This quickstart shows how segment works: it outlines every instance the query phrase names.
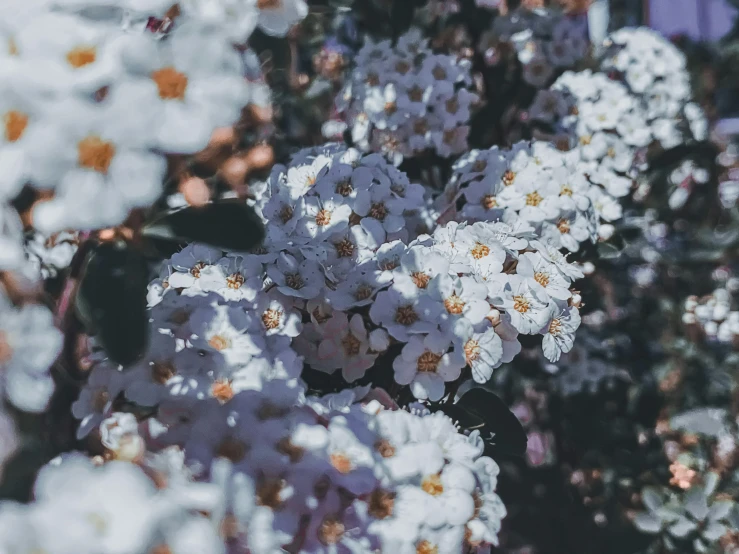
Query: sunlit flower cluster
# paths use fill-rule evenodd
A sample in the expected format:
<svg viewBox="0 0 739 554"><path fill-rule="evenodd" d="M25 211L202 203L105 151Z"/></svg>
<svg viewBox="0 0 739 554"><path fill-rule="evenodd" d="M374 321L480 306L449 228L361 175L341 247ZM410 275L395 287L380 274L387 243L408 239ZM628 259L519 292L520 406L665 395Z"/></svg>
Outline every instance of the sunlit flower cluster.
<svg viewBox="0 0 739 554"><path fill-rule="evenodd" d="M355 66L344 88L336 99L336 106L350 132L354 145L363 150L383 153L397 164L405 157L414 157L430 150L445 158L458 155L466 151L470 116L478 97L471 90L470 60L460 60L454 55L434 54L419 30L412 30L399 38L395 47L388 41L373 42L370 38L355 57Z"/></svg>
<svg viewBox="0 0 739 554"><path fill-rule="evenodd" d="M221 3L195 0L174 5L172 1L130 2L123 6L102 0L53 0L37 3L2 25L0 42L7 46L0 59L3 133L0 143L0 197L11 201L27 183L44 194L31 213L34 227L46 234L69 228L90 229L121 223L132 209L150 206L160 195L167 168L167 155L193 154L205 148L215 128L234 124L251 97L244 77L241 56L231 41L244 42L258 21L265 29L284 34L289 26L307 13L303 0L282 0L264 3L243 2ZM143 25L149 16L162 17L171 14L166 40ZM236 25L234 32L223 33L223 28ZM235 19L233 9L245 11ZM237 25L242 18L249 26Z"/></svg>
<svg viewBox="0 0 739 554"><path fill-rule="evenodd" d="M439 210L454 212L457 221L495 221L507 214L515 214L523 221L532 226L539 237L558 248L576 252L584 242L594 242L598 236L598 219L609 222L621 217L621 208L617 201L588 179L587 166L582 160L577 149L564 154L549 143L536 141L532 143L522 142L515 144L511 150L500 150L496 146L486 151L474 150L456 162L453 175L444 193L438 200L446 203ZM461 210L456 208L462 202Z"/></svg>
<svg viewBox="0 0 739 554"><path fill-rule="evenodd" d="M582 171L587 173L590 181L601 186L608 195L615 198L624 197L631 192L636 171L639 165L637 157L654 139L639 100L629 93L628 89L618 82L610 80L605 74L586 70L581 72L565 72L549 90L539 92L529 112L530 120L548 126L543 135L554 141L562 148L576 148L582 162Z"/></svg>
<svg viewBox="0 0 739 554"><path fill-rule="evenodd" d="M477 431L467 436L459 433L450 418L440 413L384 409L378 401L367 399L360 405L354 399L367 393L348 390L332 397L303 399L300 389L275 381L264 391L240 392L227 405L210 404L192 424L174 425L158 439L162 444L179 443L184 448L185 462L193 471L223 485L226 502L219 514L230 524L222 527L233 545L256 554L276 552L290 544L300 552L418 552L461 551L463 547L494 545L506 510L495 491L499 468L492 459L482 456L483 442Z"/></svg>

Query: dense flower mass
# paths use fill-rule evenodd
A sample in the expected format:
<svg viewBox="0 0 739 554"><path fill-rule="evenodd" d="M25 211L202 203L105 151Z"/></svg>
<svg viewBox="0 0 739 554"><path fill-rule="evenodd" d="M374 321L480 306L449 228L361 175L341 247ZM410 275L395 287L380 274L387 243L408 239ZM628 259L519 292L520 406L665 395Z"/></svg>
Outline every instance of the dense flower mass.
<svg viewBox="0 0 739 554"><path fill-rule="evenodd" d="M9 0L0 13L0 550L12 554L444 554L727 553L739 553L739 457L736 280L738 150L727 137L717 150L709 141L709 122L691 85L689 58L652 30L616 29L601 46L587 41L602 23L584 1L411 0ZM638 547L621 548L612 538L637 536Z"/></svg>
<svg viewBox="0 0 739 554"><path fill-rule="evenodd" d="M621 217L621 208L617 201L589 180L589 165L582 160L578 148L564 154L549 143L537 141L532 143L518 142L510 151L502 151L495 147L487 151L473 151L458 160L453 168L454 173L443 195L436 201L445 204L439 210L456 213L458 221L495 221L505 216L520 220L531 226L538 236L555 248L576 252L582 243L597 240L598 220L610 222ZM455 206L464 200L461 211Z"/></svg>
<svg viewBox="0 0 739 554"><path fill-rule="evenodd" d="M460 59L453 55L435 54L419 30L412 30L398 39L395 47L388 41L375 42L368 40L356 56L354 68L348 81L336 100L336 107L347 126L354 143L364 151L382 152L398 164L405 157L415 157L429 150L445 158L458 155L466 151L470 117L478 97L468 89L472 83L469 60Z"/></svg>

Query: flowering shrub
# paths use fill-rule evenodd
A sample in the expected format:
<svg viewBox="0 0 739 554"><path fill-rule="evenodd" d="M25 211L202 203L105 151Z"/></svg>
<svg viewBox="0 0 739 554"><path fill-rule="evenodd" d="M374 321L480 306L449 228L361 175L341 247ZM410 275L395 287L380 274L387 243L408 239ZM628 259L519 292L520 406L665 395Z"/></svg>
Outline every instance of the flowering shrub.
<svg viewBox="0 0 739 554"><path fill-rule="evenodd" d="M0 24L0 122L0 312L0 552L181 553L399 553L403 554L735 552L739 541L736 369L736 196L732 190L735 147L708 142L709 121L693 97L687 58L666 40L645 29L616 30L602 45L590 45L583 18L560 7L486 0L334 0L39 0L11 6Z"/></svg>

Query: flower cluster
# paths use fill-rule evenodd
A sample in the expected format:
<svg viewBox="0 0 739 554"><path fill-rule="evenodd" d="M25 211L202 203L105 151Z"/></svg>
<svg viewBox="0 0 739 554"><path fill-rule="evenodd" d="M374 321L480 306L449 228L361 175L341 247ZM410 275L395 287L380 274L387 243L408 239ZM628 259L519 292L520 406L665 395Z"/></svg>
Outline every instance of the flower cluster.
<svg viewBox="0 0 739 554"><path fill-rule="evenodd" d="M265 278L265 264L274 263L278 255L232 254L194 243L176 254L163 265L161 276L149 285L150 319L149 348L143 359L132 366L123 369L104 359L95 365L79 398L73 407L73 413L81 422L78 435L86 435L115 410L120 396L138 405L151 407L166 404L173 409L214 398L226 402L241 390L260 389L271 379L293 379L299 377L302 370L302 361L290 347L291 341L302 329L299 299L282 293L282 288Z"/></svg>
<svg viewBox="0 0 739 554"><path fill-rule="evenodd" d="M219 505L219 488L214 485L160 480L156 485L143 469L127 462L113 461L99 467L84 455L74 453L53 461L39 472L34 488L34 503L27 505L6 501L0 504L0 548L5 551L20 551L69 552L78 550L127 554L161 551L185 553L197 548L199 552L212 553L222 552L222 542L214 525L198 512L209 512Z"/></svg>
<svg viewBox="0 0 739 554"><path fill-rule="evenodd" d="M705 140L707 136L707 121L701 107L691 102L692 92L685 56L679 49L658 33L647 28L625 28L614 32L605 41L606 48L601 65L601 70L621 79L632 93L643 103L646 116L655 139L665 148L671 148L683 142L687 136L698 140Z"/></svg>
<svg viewBox="0 0 739 554"><path fill-rule="evenodd" d="M379 401L366 398L363 404L355 403L355 397L367 393L349 390L332 397L304 399L300 388L273 380L268 389L240 393L224 406L211 402L192 424L174 424L156 440L163 444L178 443L184 448L185 462L197 475L212 476L222 484L227 501L220 515L230 524L223 526L232 545L256 554L269 554L291 545L298 552L419 552L462 551L463 547L497 544L500 521L507 511L495 491L499 468L492 459L482 456L483 442L477 431L467 436L459 433L450 418L440 413L383 409Z"/></svg>
<svg viewBox="0 0 739 554"><path fill-rule="evenodd" d="M484 53L487 63L493 64L500 60L500 52L506 46L514 48L518 60L523 66L523 80L535 88L544 88L549 85L558 70L569 69L586 56L589 50L589 44L585 21L566 16L561 11L554 9L530 9L520 7L495 19L492 30L483 35L480 40L479 50Z"/></svg>
<svg viewBox="0 0 739 554"><path fill-rule="evenodd" d="M587 165L583 162L577 149L564 154L549 143L536 141L532 143L520 142L507 151L494 147L486 151L474 150L455 163L451 180L439 200L447 204L438 208L444 212L455 211L458 221L495 221L507 214L514 214L533 228L539 237L553 246L575 252L579 250L582 243L597 240L598 219L609 222L621 217L621 207L613 198L589 180ZM455 209L463 198L464 202L460 210Z"/></svg>
<svg viewBox="0 0 739 554"><path fill-rule="evenodd" d="M0 197L11 201L27 183L35 187L41 198L32 211L33 226L45 234L68 228L93 229L121 223L132 209L149 206L160 196L167 167L167 155L193 154L205 148L215 128L234 124L251 97L243 73L241 56L231 41L245 42L257 21L267 30L284 34L289 26L306 13L304 0L281 0L277 2L238 2L234 8L196 0L175 4L169 1L127 2L115 9L105 0L60 0L35 3L4 23L0 40L7 46L0 61L3 133L0 142ZM146 19L167 16L170 23L165 39L151 31Z"/></svg>
<svg viewBox="0 0 739 554"><path fill-rule="evenodd" d="M688 297L685 301L682 321L687 326L696 326L701 329L707 338L722 343L735 344L739 333L739 311L732 310L732 302L731 293L725 288L719 288L709 295L699 298L695 296ZM732 279L730 283L734 288L737 284L736 279Z"/></svg>
<svg viewBox="0 0 739 554"><path fill-rule="evenodd" d="M546 124L551 132L541 134L553 140L562 148L577 148L590 181L601 186L612 197L618 198L628 195L632 188L639 154L652 142L653 136L640 102L622 84L611 80L604 74L586 70L578 73L566 72L548 90L539 92L530 109L529 116L531 121Z"/></svg>
<svg viewBox="0 0 739 554"><path fill-rule="evenodd" d="M364 151L381 152L398 164L405 157L414 157L430 150L444 158L463 153L467 148L470 115L478 96L468 89L471 83L469 60L459 60L456 56L433 53L419 30L412 30L399 38L395 47L388 41L374 42L369 39L356 56L356 66L336 100L336 107L350 131L354 143Z"/></svg>

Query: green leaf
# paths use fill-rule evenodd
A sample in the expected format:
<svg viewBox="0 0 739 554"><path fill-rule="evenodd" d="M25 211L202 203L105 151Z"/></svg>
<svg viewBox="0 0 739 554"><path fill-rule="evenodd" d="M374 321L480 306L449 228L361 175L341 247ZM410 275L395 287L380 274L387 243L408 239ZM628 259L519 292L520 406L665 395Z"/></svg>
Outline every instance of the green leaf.
<svg viewBox="0 0 739 554"><path fill-rule="evenodd" d="M481 388L473 388L464 394L455 404L443 405L440 409L458 423L462 429L470 431L479 430L482 437L488 445L488 449L491 453L495 453L520 457L524 456L527 446L527 436L519 420L499 397L492 393Z"/></svg>
<svg viewBox="0 0 739 554"><path fill-rule="evenodd" d="M96 335L109 358L117 364L129 365L139 359L146 350L148 342L148 318L146 297L148 282L148 270L146 262L140 253L124 242L98 244L88 255L82 278L76 294L75 303L76 313L90 334Z"/></svg>
<svg viewBox="0 0 739 554"><path fill-rule="evenodd" d="M256 212L242 200L229 199L210 203L202 207L187 207L168 211L144 226L140 235L146 238L181 243L198 242L225 250L240 251L248 251L262 242L265 232L262 222Z"/></svg>

